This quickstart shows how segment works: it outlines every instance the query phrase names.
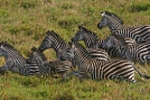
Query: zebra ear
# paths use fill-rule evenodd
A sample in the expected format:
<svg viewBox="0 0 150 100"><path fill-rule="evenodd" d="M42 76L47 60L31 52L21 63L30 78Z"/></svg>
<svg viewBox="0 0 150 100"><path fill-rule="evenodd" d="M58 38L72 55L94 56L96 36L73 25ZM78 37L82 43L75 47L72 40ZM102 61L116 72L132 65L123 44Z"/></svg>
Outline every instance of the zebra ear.
<svg viewBox="0 0 150 100"><path fill-rule="evenodd" d="M48 35L50 33L49 29L46 33Z"/></svg>
<svg viewBox="0 0 150 100"><path fill-rule="evenodd" d="M36 47L32 47L31 50L32 52L33 50L33 52L37 50L37 48Z"/></svg>
<svg viewBox="0 0 150 100"><path fill-rule="evenodd" d="M5 43L7 42L5 41L1 41L0 43L0 47L1 46Z"/></svg>
<svg viewBox="0 0 150 100"><path fill-rule="evenodd" d="M3 42L0 42L0 46L1 46Z"/></svg>
<svg viewBox="0 0 150 100"><path fill-rule="evenodd" d="M45 33L48 35L49 35L55 31L53 30L49 31L49 30Z"/></svg>
<svg viewBox="0 0 150 100"><path fill-rule="evenodd" d="M102 14L100 15L105 16L105 11L100 13Z"/></svg>
<svg viewBox="0 0 150 100"><path fill-rule="evenodd" d="M112 15L112 13L108 12L109 11L105 11L105 15L113 16Z"/></svg>
<svg viewBox="0 0 150 100"><path fill-rule="evenodd" d="M1 42L2 44L7 43L7 41L3 41Z"/></svg>

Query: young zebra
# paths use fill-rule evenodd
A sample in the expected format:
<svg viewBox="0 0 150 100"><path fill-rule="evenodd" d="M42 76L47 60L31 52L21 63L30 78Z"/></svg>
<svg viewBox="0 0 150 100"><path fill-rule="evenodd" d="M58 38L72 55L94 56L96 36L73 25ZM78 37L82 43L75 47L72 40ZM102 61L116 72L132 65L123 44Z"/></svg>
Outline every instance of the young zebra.
<svg viewBox="0 0 150 100"><path fill-rule="evenodd" d="M0 72L10 71L15 73L19 73L19 74L28 76L30 75L39 74L39 69L37 65L32 63L33 64L28 64L26 63L26 59L15 49L9 44L6 42L0 42L0 56L4 56L6 60L6 61L5 65L0 67Z"/></svg>
<svg viewBox="0 0 150 100"><path fill-rule="evenodd" d="M61 60L63 60L61 57L61 56L67 49L68 48L70 47L60 36L53 31L47 31L46 33L47 35L42 42L39 48L40 51L43 51L49 48L53 48L55 51L57 55L57 58ZM93 58L98 59L109 60L108 54L105 53L98 50L97 51L95 50L89 49L89 51L88 49L89 53ZM73 66L77 66L75 65L77 64L73 63L74 59L72 62Z"/></svg>
<svg viewBox="0 0 150 100"><path fill-rule="evenodd" d="M145 25L137 27L127 27L123 26L123 22L116 14L106 11L105 11L101 13L102 17L101 21L97 24L98 28L102 29L104 27L108 26L111 32L115 32L119 35L125 38L125 37L134 39L137 43L141 43L145 42L150 41L150 25Z"/></svg>
<svg viewBox="0 0 150 100"><path fill-rule="evenodd" d="M124 38L123 38L119 35L113 34L115 35L113 35L109 37L103 42L102 47L106 48L110 48L113 47L117 49L121 58L136 62L139 62L140 64L149 63L150 61L150 42L142 43L138 44L134 43L134 40L132 44L130 43L131 44L126 44Z"/></svg>
<svg viewBox="0 0 150 100"><path fill-rule="evenodd" d="M39 71L40 75L49 75L53 76L57 74L65 75L67 73L71 71L74 71L73 67L71 63L72 62L66 61L62 61L58 60L48 61L44 54L37 49L38 48L33 47L32 49L31 47L32 52L31 54L27 60L27 62L32 64L33 63L37 63L38 67L39 67Z"/></svg>
<svg viewBox="0 0 150 100"><path fill-rule="evenodd" d="M93 59L91 57L83 46L79 44L76 44L72 43L71 46L62 56L66 59L74 58L76 63L77 63L78 69L78 73L73 73L75 75L76 75L81 79L87 75L88 75L88 72L91 75L92 79L98 80L109 79L122 79L126 80L130 82L136 82L136 80L134 78L134 70L136 70L142 78L143 77L147 79L150 78L149 76L144 75L139 72L132 62L125 60L119 60L111 61L105 62L107 61L101 61ZM72 74L72 73L71 72L70 76Z"/></svg>

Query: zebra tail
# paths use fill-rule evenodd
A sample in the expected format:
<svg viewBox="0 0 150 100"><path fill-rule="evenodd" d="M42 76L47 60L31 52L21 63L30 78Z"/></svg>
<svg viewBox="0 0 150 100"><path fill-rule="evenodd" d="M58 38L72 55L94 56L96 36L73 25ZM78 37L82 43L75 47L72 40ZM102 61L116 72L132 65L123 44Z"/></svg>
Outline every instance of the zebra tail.
<svg viewBox="0 0 150 100"><path fill-rule="evenodd" d="M133 65L134 69L137 71L140 76L146 79L150 79L150 76L143 74Z"/></svg>

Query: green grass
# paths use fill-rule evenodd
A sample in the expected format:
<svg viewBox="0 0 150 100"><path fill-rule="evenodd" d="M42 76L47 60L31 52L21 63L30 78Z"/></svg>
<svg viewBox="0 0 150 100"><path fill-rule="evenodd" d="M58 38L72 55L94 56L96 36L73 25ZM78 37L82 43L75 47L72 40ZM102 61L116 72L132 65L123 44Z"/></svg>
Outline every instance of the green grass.
<svg viewBox="0 0 150 100"><path fill-rule="evenodd" d="M0 0L0 40L6 41L15 47L24 57L28 57L32 50L30 50L33 46L38 47L42 41L45 36L46 30L53 30L57 33L66 41L70 41L70 38L74 36L78 29L77 25L83 24L89 29L95 32L102 39L107 37L110 33L109 29L105 28L101 30L97 28L97 24L101 18L100 12L106 10L113 12L120 16L124 22L125 26L138 26L143 25L150 24L150 5L149 0L75 0L25 0ZM0 100L148 100L150 97L150 80L146 80L141 78L136 74L135 75L136 79L139 83L133 84L126 82L118 82L109 80L97 81L89 80L85 80L81 82L75 77L70 78L64 82L61 82L59 77L57 79L50 77L39 77L35 76L29 77L22 76L9 72L0 75ZM54 50L50 49L45 51L44 52L50 61L57 58ZM150 75L150 70L149 65L142 65L136 64L137 67L143 72ZM5 60L2 56L0 59L0 64L1 66L5 64Z"/></svg>

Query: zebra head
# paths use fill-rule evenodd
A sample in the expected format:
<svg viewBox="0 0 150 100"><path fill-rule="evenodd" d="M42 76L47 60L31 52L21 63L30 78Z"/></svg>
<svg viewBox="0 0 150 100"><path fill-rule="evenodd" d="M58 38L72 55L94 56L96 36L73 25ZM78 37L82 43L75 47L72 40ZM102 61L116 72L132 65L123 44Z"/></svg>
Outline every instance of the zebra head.
<svg viewBox="0 0 150 100"><path fill-rule="evenodd" d="M105 12L101 12L102 17L101 21L97 24L97 27L101 29L104 27L109 26L110 29L113 29L123 24L123 22L116 14L108 12L109 11L103 11Z"/></svg>
<svg viewBox="0 0 150 100"><path fill-rule="evenodd" d="M71 40L75 42L83 40L84 36L84 28L83 30L84 26L82 25L80 25L78 26L79 30Z"/></svg>
<svg viewBox="0 0 150 100"><path fill-rule="evenodd" d="M74 42L77 42L83 40L87 47L90 48L96 48L95 45L97 43L95 43L97 40L98 36L96 35L97 34L89 30L82 25L81 25L77 27L79 28L79 30L71 40Z"/></svg>
<svg viewBox="0 0 150 100"><path fill-rule="evenodd" d="M66 49L66 51L61 55L61 59L64 60L69 60L74 59L75 55L74 48L76 47L72 44L74 43L69 42L70 47Z"/></svg>
<svg viewBox="0 0 150 100"><path fill-rule="evenodd" d="M46 61L47 61L47 59L44 54L37 49L38 48L33 47L32 49L31 47L32 52L28 59L25 61L29 64L36 64L37 62L41 62L39 63Z"/></svg>
<svg viewBox="0 0 150 100"><path fill-rule="evenodd" d="M4 55L3 46L3 42L4 44L3 40L1 43L0 41L0 57Z"/></svg>
<svg viewBox="0 0 150 100"><path fill-rule="evenodd" d="M51 48L53 43L52 42L53 40L51 35L55 32L53 30L51 31L48 30L46 33L47 36L44 38L39 48L39 50L43 52L45 50L49 48Z"/></svg>
<svg viewBox="0 0 150 100"><path fill-rule="evenodd" d="M8 57L8 56L12 57L9 55L14 54L12 52L16 53L16 55L22 56L20 54L14 47L7 43L7 41L3 41L1 42L0 43L0 56L3 56Z"/></svg>

